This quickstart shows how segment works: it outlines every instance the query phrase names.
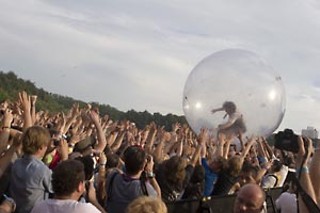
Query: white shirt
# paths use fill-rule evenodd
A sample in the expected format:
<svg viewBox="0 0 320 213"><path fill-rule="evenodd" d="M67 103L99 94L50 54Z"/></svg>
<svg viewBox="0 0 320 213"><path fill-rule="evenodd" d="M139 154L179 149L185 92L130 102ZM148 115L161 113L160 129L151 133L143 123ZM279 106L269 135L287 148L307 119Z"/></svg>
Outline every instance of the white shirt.
<svg viewBox="0 0 320 213"><path fill-rule="evenodd" d="M100 213L100 211L94 206L90 203L83 203L73 200L63 200L53 199L49 199L47 200L41 201L35 204L34 208L32 209L31 213L67 213L65 212L72 213Z"/></svg>
<svg viewBox="0 0 320 213"><path fill-rule="evenodd" d="M281 213L288 213L297 212L297 205L296 196L297 195L293 194L287 192L283 192L276 201L276 205L277 209L281 210Z"/></svg>

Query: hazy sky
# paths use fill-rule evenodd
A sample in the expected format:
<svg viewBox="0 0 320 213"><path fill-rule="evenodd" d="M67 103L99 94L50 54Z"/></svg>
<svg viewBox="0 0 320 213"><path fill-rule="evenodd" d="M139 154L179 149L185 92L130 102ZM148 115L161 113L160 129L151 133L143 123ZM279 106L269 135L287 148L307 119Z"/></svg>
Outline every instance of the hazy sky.
<svg viewBox="0 0 320 213"><path fill-rule="evenodd" d="M183 114L182 105L182 94L184 85L190 71L205 57L214 52L228 48L241 48L255 52L277 71L284 81L287 97L287 110L280 128L289 127L299 131L307 126L313 126L320 130L320 0L198 0L146 0L142 1L122 0L0 0L0 69L6 72L12 70L21 78L30 80L47 91L87 101L95 101L113 106L124 111L131 109L153 112Z"/></svg>

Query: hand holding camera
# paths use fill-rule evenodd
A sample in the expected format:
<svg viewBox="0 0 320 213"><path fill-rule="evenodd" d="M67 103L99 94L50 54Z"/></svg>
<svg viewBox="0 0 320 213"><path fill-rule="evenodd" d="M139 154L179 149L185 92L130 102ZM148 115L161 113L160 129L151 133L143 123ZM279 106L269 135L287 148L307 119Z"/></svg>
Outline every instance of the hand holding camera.
<svg viewBox="0 0 320 213"><path fill-rule="evenodd" d="M153 157L150 155L148 155L147 158L147 162L145 166L145 172L150 173L154 172L153 171L154 164Z"/></svg>

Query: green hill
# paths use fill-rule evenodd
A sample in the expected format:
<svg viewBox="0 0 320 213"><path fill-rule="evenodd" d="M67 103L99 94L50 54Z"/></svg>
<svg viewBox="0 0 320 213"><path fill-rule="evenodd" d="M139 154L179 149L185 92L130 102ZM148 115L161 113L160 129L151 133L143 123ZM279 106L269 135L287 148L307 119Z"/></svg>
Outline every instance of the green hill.
<svg viewBox="0 0 320 213"><path fill-rule="evenodd" d="M76 100L70 97L62 96L57 94L53 94L35 86L35 84L30 81L19 78L15 73L11 71L6 73L0 70L0 102L6 100L15 101L18 97L18 93L24 90L29 94L38 96L37 105L37 110L47 110L50 112L57 112L66 111L71 108L74 103L79 103L80 107L86 106L86 102L80 100ZM165 126L165 130L170 130L173 123L179 122L183 124L187 122L186 121L184 116L179 116L171 114L164 115L157 113L152 114L147 111L141 112L137 112L134 110L130 110L126 112L119 111L118 109L109 105L102 104L95 102L89 103L94 107L98 107L101 114L102 115L108 114L112 120L121 120L126 119L135 122L139 128L144 128L148 124L153 121L157 124L161 126Z"/></svg>

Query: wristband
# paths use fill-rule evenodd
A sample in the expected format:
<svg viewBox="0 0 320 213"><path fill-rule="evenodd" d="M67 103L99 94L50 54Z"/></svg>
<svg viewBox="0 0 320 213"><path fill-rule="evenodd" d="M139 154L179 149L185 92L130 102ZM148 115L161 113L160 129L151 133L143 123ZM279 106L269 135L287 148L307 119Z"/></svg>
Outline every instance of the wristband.
<svg viewBox="0 0 320 213"><path fill-rule="evenodd" d="M3 195L5 199L5 201L9 202L11 205L13 212L14 212L16 208L16 204L14 200L10 197L9 197L4 194Z"/></svg>
<svg viewBox="0 0 320 213"><path fill-rule="evenodd" d="M304 166L300 169L301 168L297 169L296 168L296 173L297 177L301 172L301 174L304 173L309 173L309 170L307 166Z"/></svg>
<svg viewBox="0 0 320 213"><path fill-rule="evenodd" d="M152 172L147 172L146 174L147 178L154 178L155 176L156 175Z"/></svg>
<svg viewBox="0 0 320 213"><path fill-rule="evenodd" d="M10 129L12 127L7 126L3 126L2 129Z"/></svg>

